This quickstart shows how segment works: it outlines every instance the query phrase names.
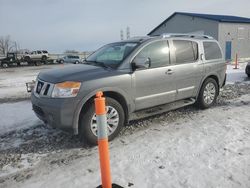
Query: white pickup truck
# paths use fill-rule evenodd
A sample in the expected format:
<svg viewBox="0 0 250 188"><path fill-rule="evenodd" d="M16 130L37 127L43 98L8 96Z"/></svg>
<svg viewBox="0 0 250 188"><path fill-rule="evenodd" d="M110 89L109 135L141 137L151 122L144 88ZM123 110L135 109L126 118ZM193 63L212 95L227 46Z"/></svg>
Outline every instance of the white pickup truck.
<svg viewBox="0 0 250 188"><path fill-rule="evenodd" d="M31 53L27 54L24 55L24 60L28 62L33 61L46 61L49 57L49 55L47 51L45 50L38 50L36 51L32 51Z"/></svg>

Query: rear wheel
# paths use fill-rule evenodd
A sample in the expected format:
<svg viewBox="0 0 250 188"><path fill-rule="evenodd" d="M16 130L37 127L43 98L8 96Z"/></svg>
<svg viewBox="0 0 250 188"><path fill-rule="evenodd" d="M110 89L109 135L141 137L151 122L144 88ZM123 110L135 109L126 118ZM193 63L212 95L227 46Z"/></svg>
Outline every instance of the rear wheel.
<svg viewBox="0 0 250 188"><path fill-rule="evenodd" d="M205 80L200 90L199 95L197 99L196 103L199 108L204 109L211 107L216 101L219 92L219 88L217 83L213 78L209 78Z"/></svg>
<svg viewBox="0 0 250 188"><path fill-rule="evenodd" d="M109 141L115 138L119 133L124 124L125 117L123 108L122 107L119 102L111 98L107 97L106 96L106 101L107 121L107 129ZM97 124L95 111L94 107L94 103L90 103L92 104L87 105L86 109L83 110L81 114L79 128L80 139L86 142L91 145L96 145L97 143Z"/></svg>
<svg viewBox="0 0 250 188"><path fill-rule="evenodd" d="M25 56L24 59L28 64L31 60L32 59L28 56Z"/></svg>
<svg viewBox="0 0 250 188"><path fill-rule="evenodd" d="M41 59L44 63L47 59L47 56L42 56L42 59Z"/></svg>

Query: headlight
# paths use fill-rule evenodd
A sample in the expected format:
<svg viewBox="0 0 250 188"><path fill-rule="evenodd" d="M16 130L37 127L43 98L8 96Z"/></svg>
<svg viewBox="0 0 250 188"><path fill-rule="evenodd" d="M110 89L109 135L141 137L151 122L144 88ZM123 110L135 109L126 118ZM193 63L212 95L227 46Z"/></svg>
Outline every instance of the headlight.
<svg viewBox="0 0 250 188"><path fill-rule="evenodd" d="M55 84L52 94L52 97L55 98L66 98L78 96L76 95L78 94L81 84L80 82L65 81L67 82L63 82L61 83Z"/></svg>

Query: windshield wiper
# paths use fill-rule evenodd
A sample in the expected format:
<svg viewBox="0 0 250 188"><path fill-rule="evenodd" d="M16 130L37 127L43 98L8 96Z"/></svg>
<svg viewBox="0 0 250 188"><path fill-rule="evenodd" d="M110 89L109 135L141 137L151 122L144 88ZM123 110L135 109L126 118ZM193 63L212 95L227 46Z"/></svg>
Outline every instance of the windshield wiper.
<svg viewBox="0 0 250 188"><path fill-rule="evenodd" d="M99 66L106 68L110 68L112 67L108 66L103 62L93 61L85 60L85 63L83 64L87 64Z"/></svg>

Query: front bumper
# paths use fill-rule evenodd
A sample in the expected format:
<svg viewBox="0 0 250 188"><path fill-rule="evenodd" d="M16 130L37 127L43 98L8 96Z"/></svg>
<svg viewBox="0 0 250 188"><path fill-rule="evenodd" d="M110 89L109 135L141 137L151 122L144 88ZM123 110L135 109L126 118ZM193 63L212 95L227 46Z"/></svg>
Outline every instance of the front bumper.
<svg viewBox="0 0 250 188"><path fill-rule="evenodd" d="M74 115L75 111L78 101L76 98L67 98L63 99L59 98L52 98L35 96L33 92L32 91L31 99L33 110L39 119L40 119L51 126L56 128L65 129L69 130L74 131L73 129Z"/></svg>

